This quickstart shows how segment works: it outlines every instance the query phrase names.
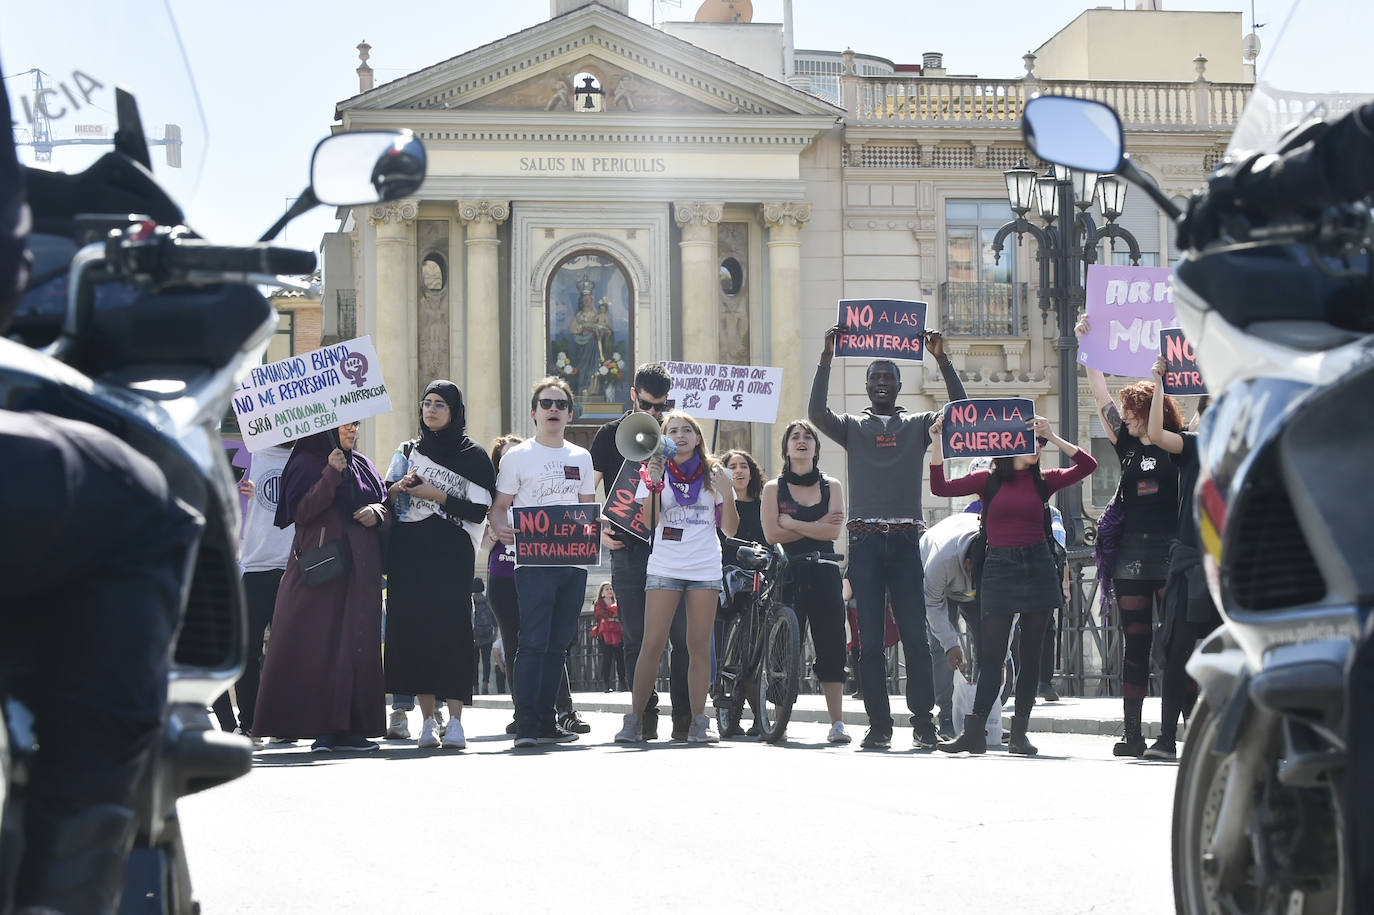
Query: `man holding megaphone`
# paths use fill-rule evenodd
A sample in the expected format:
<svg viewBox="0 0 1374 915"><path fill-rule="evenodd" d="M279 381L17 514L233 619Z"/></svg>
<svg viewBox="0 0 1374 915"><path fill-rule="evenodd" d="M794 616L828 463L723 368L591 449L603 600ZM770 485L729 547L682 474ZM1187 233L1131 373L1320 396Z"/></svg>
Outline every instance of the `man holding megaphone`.
<svg viewBox="0 0 1374 915"><path fill-rule="evenodd" d="M625 460L642 462L659 453L670 459L673 443L661 434L660 418L670 407L667 397L673 381L664 364L650 361L637 367L630 390L630 408L622 416L600 427L590 447L596 482L606 498ZM651 544L619 529L603 517L602 545L611 552L612 584L619 601L619 611L624 630L625 661L628 671L634 671L643 637L647 565ZM670 629L670 681L674 739L685 739L691 720L689 692L687 686L688 659L685 610L680 606ZM643 736L648 740L657 738L658 696L653 691L643 717Z"/></svg>

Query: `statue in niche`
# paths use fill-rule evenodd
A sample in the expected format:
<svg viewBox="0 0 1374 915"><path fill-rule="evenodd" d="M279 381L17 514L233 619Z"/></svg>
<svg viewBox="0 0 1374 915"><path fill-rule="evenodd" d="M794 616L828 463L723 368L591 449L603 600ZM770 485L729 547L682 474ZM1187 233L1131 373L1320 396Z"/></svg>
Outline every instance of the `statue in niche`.
<svg viewBox="0 0 1374 915"><path fill-rule="evenodd" d="M571 361L576 370L575 386L579 397L593 397L600 393L600 367L605 357L602 352L610 334L609 303L607 299L605 321L604 326L599 318L595 302L595 287L591 278L584 278L577 284L579 292L577 309L572 318L570 328L572 339Z"/></svg>
<svg viewBox="0 0 1374 915"><path fill-rule="evenodd" d="M544 110L549 111L558 108L572 110L573 106L570 91L570 85L565 79L556 76L551 79L552 94Z"/></svg>

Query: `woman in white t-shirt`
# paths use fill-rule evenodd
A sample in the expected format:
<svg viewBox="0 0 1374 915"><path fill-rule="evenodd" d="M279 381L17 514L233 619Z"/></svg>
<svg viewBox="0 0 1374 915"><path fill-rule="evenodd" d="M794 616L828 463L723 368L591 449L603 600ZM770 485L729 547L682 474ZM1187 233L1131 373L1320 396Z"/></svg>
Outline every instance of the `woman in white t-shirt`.
<svg viewBox="0 0 1374 915"><path fill-rule="evenodd" d="M739 523L730 471L705 453L701 428L689 414L673 410L662 418L663 435L677 446L673 460L665 462L661 455L647 461L637 494L646 516L657 520L651 553L647 565L644 633L634 675L632 712L626 715L616 742L639 742L642 738L642 717L681 595L685 590L690 663L688 681L693 717L687 740L694 743L714 742L718 737L709 730L710 722L704 712L709 676L711 634L722 578L720 543L716 528L733 537Z"/></svg>

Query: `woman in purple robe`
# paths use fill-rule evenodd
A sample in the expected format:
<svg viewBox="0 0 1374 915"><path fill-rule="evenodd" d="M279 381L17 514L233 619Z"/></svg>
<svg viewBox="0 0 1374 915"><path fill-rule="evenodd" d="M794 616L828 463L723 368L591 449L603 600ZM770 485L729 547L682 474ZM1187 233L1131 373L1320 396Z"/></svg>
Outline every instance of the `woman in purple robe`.
<svg viewBox="0 0 1374 915"><path fill-rule="evenodd" d="M380 736L385 732L381 639L382 530L392 524L383 482L372 463L355 449L357 422L296 441L282 475L276 522L280 528L295 522L295 540L278 593L254 719L254 734L289 739L313 737L313 751L372 750L379 746L366 738ZM311 585L305 581L300 558L323 545L343 541L347 568L331 579Z"/></svg>

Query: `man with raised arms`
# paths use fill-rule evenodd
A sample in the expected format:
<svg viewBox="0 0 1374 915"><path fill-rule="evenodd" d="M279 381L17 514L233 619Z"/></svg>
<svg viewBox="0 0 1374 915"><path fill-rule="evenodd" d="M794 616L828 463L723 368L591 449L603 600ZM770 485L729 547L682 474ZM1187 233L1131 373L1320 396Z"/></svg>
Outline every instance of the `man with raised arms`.
<svg viewBox="0 0 1374 915"><path fill-rule="evenodd" d="M860 679L870 727L861 745L870 750L890 747L894 725L888 697L884 651L885 607L890 600L906 661L906 693L915 747L930 750L939 743L932 715L934 696L919 547L924 461L936 412L910 414L895 404L901 382L898 366L889 360L874 360L867 368L866 389L871 405L861 414L835 414L827 406L829 376L836 338L846 329L838 325L828 329L811 391L809 417L820 430L847 450L849 465L849 577L857 602L860 639ZM940 333L927 333L925 345L940 367L951 400L966 399L964 387L944 349Z"/></svg>

